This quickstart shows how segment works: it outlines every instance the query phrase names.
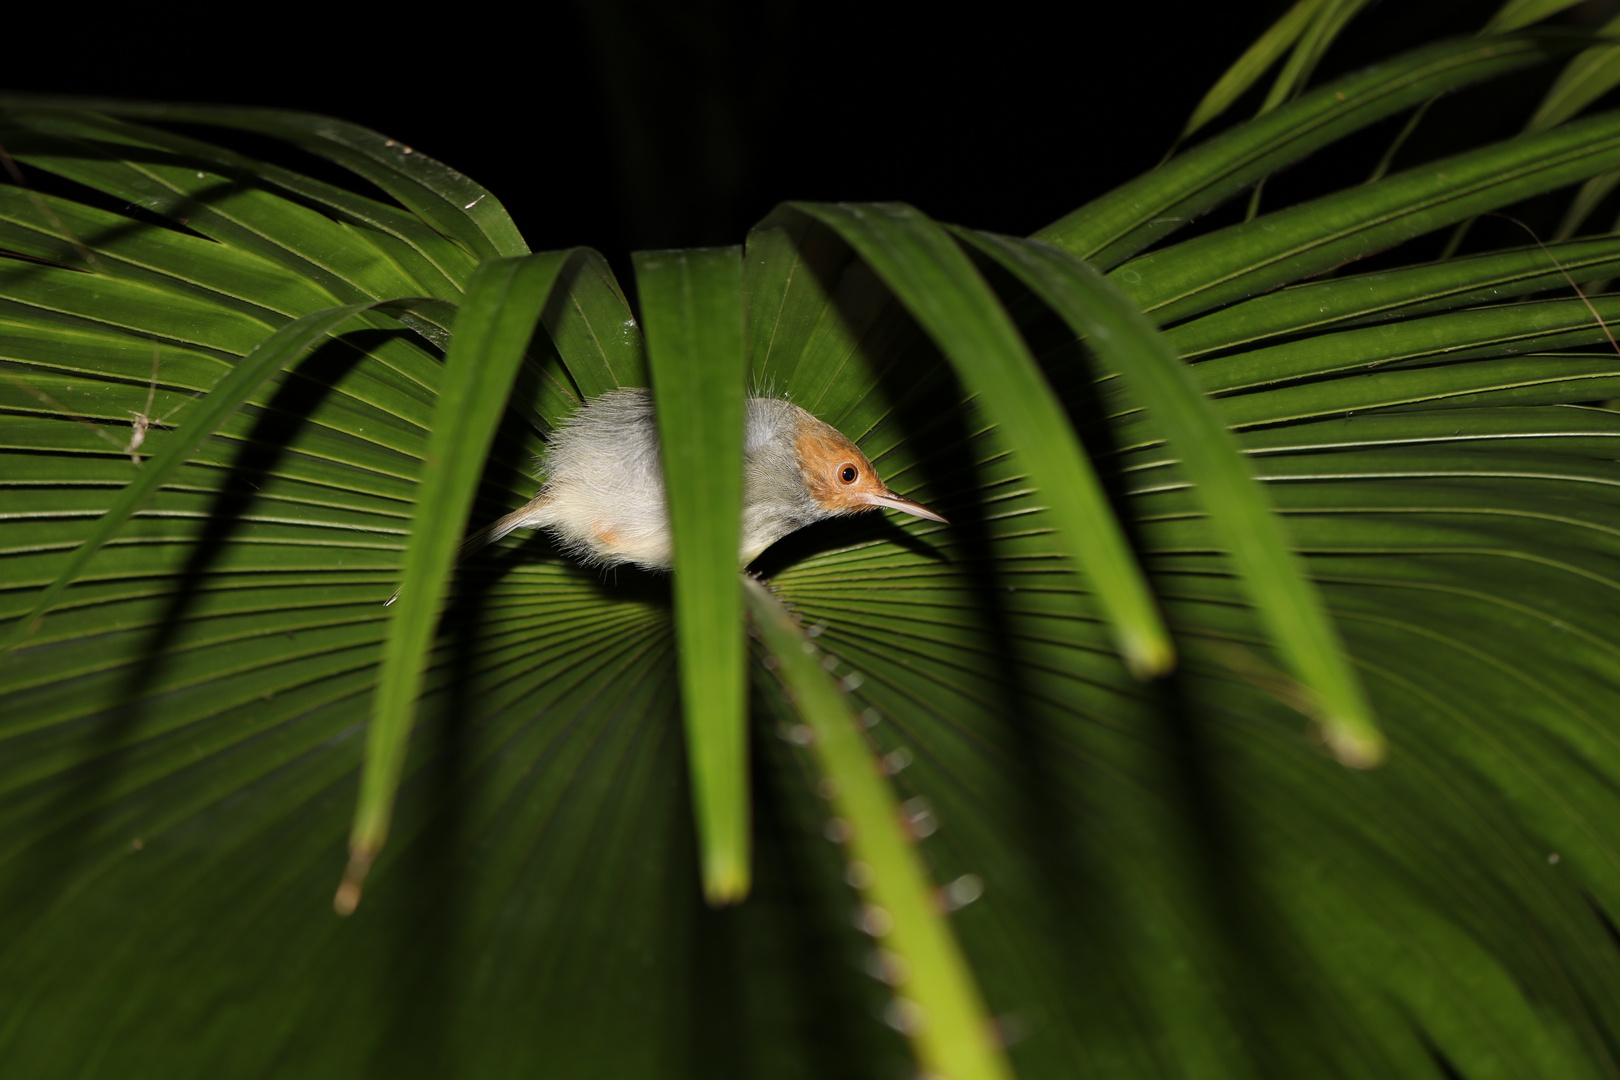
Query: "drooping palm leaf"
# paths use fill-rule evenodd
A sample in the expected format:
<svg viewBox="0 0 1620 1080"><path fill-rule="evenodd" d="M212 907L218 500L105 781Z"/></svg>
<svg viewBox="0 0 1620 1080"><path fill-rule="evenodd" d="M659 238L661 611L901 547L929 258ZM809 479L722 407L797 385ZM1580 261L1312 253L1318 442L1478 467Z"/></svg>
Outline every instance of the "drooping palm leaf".
<svg viewBox="0 0 1620 1080"><path fill-rule="evenodd" d="M1286 657L1301 685L1299 697L1312 703L1324 739L1341 761L1361 768L1382 761L1386 745L1340 644L1276 517L1254 480L1224 422L1169 346L1135 307L1094 270L1067 252L1037 243L962 231L959 235L996 260L1054 309L1140 400L1151 402L1155 417L1190 476L1223 549L1229 553L1276 651Z"/></svg>
<svg viewBox="0 0 1620 1080"><path fill-rule="evenodd" d="M686 736L707 899L718 906L743 900L750 885L747 733L742 590L736 574L742 513L745 388L745 310L740 247L686 251L638 253L636 267L658 410L658 439L666 474L673 556L679 571L672 586Z"/></svg>
<svg viewBox="0 0 1620 1080"><path fill-rule="evenodd" d="M1169 680L1140 684L1115 656L1106 619L1012 433L977 399L858 248L823 226L774 217L750 240L743 265L753 377L856 437L892 486L938 504L951 526L860 517L796 533L759 563L856 706L1020 1075L1610 1076L1620 993L1615 725L1619 420L1583 403L1620 394L1620 363L1578 300L1535 295L1563 280L1538 248L1296 284L1341 260L1613 167L1613 119L1601 116L1153 251L1164 207L1208 208L1283 161L1377 116L1535 60L1539 45L1440 46L1335 85L1430 78L1346 127L1312 127L1319 90L1198 148L1044 235L1100 262L1168 331L1282 517L1391 741L1385 767L1353 773L1301 737L1281 668L1151 390L1129 387L1009 281L994 281L1109 491L1182 658ZM18 1075L409 1074L886 1076L905 1066L889 992L862 971L871 951L790 702L756 669L755 886L749 903L717 913L702 904L666 580L579 571L539 539L512 539L460 569L429 658L391 833L353 920L331 916L377 673L441 385L444 324L364 315L232 412L90 561L28 642L1 666L0 1049ZM322 308L423 295L459 302L478 260L521 243L496 217L462 219L401 179L391 206L127 119L40 107L6 114L0 140L24 165L136 203L169 227L43 194L5 192L0 246L26 256L0 271L0 612L21 620L110 508L260 341ZM648 381L639 330L600 260L569 261L492 442L472 513L493 517L530 496L541 433L587 395ZM378 135L282 116L272 134L470 190ZM1613 240L1593 237L1550 249L1587 281L1612 273ZM124 453L134 410L171 418L148 433L143 467ZM167 114L267 132L265 115Z"/></svg>
<svg viewBox="0 0 1620 1080"><path fill-rule="evenodd" d="M1143 677L1165 674L1174 666L1174 653L1145 581L1106 502L1106 496L1078 442L1012 322L969 262L943 230L909 207L889 205L819 207L806 205L799 208L840 234L896 294L951 361L969 393L985 402L990 415L1021 444L1023 467L1035 475L1059 529L1061 547L1076 553L1075 565L1089 576L1128 667Z"/></svg>
<svg viewBox="0 0 1620 1080"><path fill-rule="evenodd" d="M340 914L351 914L359 901L362 884L386 838L430 648L435 633L480 473L517 374L570 253L555 252L486 262L475 273L456 323L458 331L446 355L445 378L436 402L419 503L403 562L401 587L389 603L397 599L379 670L348 864L333 903ZM210 403L221 396L218 389L207 397Z"/></svg>
<svg viewBox="0 0 1620 1080"><path fill-rule="evenodd" d="M745 584L751 623L766 649L767 667L776 673L804 723L793 730L805 732L800 741L812 747L824 777L817 789L839 815L830 821L851 856L844 877L868 901L860 915L865 929L883 944L875 955L882 980L894 987L896 996L890 1004L891 1024L912 1039L920 1069L968 1080L990 1080L1011 1075L963 956L942 915L952 893L936 891L914 848L915 817L902 812L873 764L858 721L839 685L820 669L815 646L764 585L750 578ZM958 891L977 887L964 881Z"/></svg>

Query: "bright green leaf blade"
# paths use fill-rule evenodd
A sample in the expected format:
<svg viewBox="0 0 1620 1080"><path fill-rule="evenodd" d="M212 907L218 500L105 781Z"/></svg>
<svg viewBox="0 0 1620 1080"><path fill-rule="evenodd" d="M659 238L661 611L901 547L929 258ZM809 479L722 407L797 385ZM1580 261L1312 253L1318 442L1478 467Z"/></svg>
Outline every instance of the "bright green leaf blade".
<svg viewBox="0 0 1620 1080"><path fill-rule="evenodd" d="M861 442L896 403L864 402L860 383L850 377L850 367L858 367L877 380L913 348L930 348L913 320L853 247L826 225L784 204L751 230L745 254L752 352L751 381L762 392L783 395Z"/></svg>
<svg viewBox="0 0 1620 1080"><path fill-rule="evenodd" d="M1427 47L1326 85L1268 114L1226 132L1080 208L1036 233L1034 237L1063 247L1106 269L1118 264L1271 173L1378 120L1439 94L1530 67L1567 48L1532 37L1484 41L1458 41Z"/></svg>
<svg viewBox="0 0 1620 1080"><path fill-rule="evenodd" d="M745 582L749 610L775 672L813 736L809 745L829 785L830 800L838 819L846 824L845 841L852 869L850 875L865 900L864 924L903 964L894 980L896 1020L910 1039L922 1074L971 1080L1011 1080L1011 1069L992 1039L992 1023L964 957L939 908L937 892L904 825L900 807L874 761L847 698L818 663L818 650L764 584L748 577Z"/></svg>
<svg viewBox="0 0 1620 1080"><path fill-rule="evenodd" d="M635 253L635 266L655 398L673 544L675 621L692 792L700 842L705 895L713 905L736 903L746 896L750 887L746 675L738 559L741 531L744 394L747 377L740 247Z"/></svg>
<svg viewBox="0 0 1620 1080"><path fill-rule="evenodd" d="M1134 392L1167 435L1170 450L1180 459L1201 504L1269 633L1272 645L1305 688L1325 740L1342 763L1361 768L1380 762L1386 745L1339 638L1281 523L1223 421L1194 378L1153 325L1095 270L1061 249L1031 241L960 230L956 234L996 260L1058 312Z"/></svg>
<svg viewBox="0 0 1620 1080"><path fill-rule="evenodd" d="M1165 672L1174 667L1174 652L1148 585L1097 477L1046 380L994 293L943 229L913 209L897 204L792 204L839 233L872 266L951 361L964 386L977 395L1020 452L1021 462L1052 512L1076 568L1095 589L1112 624L1121 654L1132 671L1144 677Z"/></svg>
<svg viewBox="0 0 1620 1080"><path fill-rule="evenodd" d="M1321 59L1351 19L1367 4L1368 0L1325 0L1313 14L1300 36L1291 54L1273 84L1259 110L1261 115L1271 111L1303 90Z"/></svg>
<svg viewBox="0 0 1620 1080"><path fill-rule="evenodd" d="M148 120L211 125L253 132L286 141L352 171L399 200L401 204L477 258L523 255L529 251L502 204L486 189L437 160L360 125L332 117L289 110L10 95L0 101L20 111L94 113ZM278 168L276 178L295 176ZM300 186L313 184L300 176ZM328 185L321 193L336 194Z"/></svg>
<svg viewBox="0 0 1620 1080"><path fill-rule="evenodd" d="M1604 44L1585 50L1569 62L1546 93L1536 112L1526 126L1526 130L1532 132L1547 130L1565 121L1620 84L1620 45ZM1600 33L1610 37L1620 34L1620 17L1604 25Z"/></svg>
<svg viewBox="0 0 1620 1080"><path fill-rule="evenodd" d="M807 215L779 210L751 229L745 251L746 286L749 299L751 377L755 385L771 384L814 413L819 403L796 384L795 374L806 359L813 366L827 344L848 356L869 312L838 311L831 294L832 286L854 257L852 249L834 232Z"/></svg>
<svg viewBox="0 0 1620 1080"><path fill-rule="evenodd" d="M208 395L163 450L148 461L137 478L124 488L117 500L98 520L90 535L80 543L69 562L0 643L0 658L38 631L43 618L62 591L72 583L95 554L240 405L262 385L349 318L383 304L348 306L310 314L276 331L235 366ZM392 302L398 306L441 303L433 300Z"/></svg>
<svg viewBox="0 0 1620 1080"><path fill-rule="evenodd" d="M1206 393L1225 395L1346 372L1376 368L1411 368L1421 363L1497 357L1584 345L1599 345L1609 341L1608 321L1620 318L1620 297L1595 297L1590 300L1557 300L1501 305L1349 329L1308 339L1309 344L1282 343L1207 360L1190 369L1190 375ZM1603 365L1616 361L1612 347L1608 356L1598 353L1585 358Z"/></svg>
<svg viewBox="0 0 1620 1080"><path fill-rule="evenodd" d="M1364 322L1388 321L1568 287L1568 283L1607 278L1620 273L1620 238L1606 237L1462 257L1393 270L1304 283L1294 288L1235 304L1174 327L1164 333L1184 360L1286 334L1315 333Z"/></svg>
<svg viewBox="0 0 1620 1080"><path fill-rule="evenodd" d="M564 272L565 288L557 290L543 317L547 329L563 362L583 396L588 399L620 387L647 387L649 380L641 330L618 283L605 259L595 250L577 249Z"/></svg>
<svg viewBox="0 0 1620 1080"><path fill-rule="evenodd" d="M430 259L405 240L340 207L312 205L300 193L290 192L266 177L272 170L230 156L218 162L205 144L90 114L0 115L0 129L18 160L120 198L219 242L252 252L319 286L340 303L423 293L457 301L470 266L468 255L440 242L455 257Z"/></svg>
<svg viewBox="0 0 1620 1080"><path fill-rule="evenodd" d="M100 324L99 329L116 329L143 334L166 345L196 346L222 355L245 356L275 328L272 322L227 309L205 297L188 295L148 283L38 265L0 278L0 296L28 310L14 312L17 321L31 321L31 317L64 315L75 321ZM74 287L94 282L93 288ZM329 303L316 311L334 306Z"/></svg>
<svg viewBox="0 0 1620 1080"><path fill-rule="evenodd" d="M204 393L229 370L237 356L246 355L274 328L225 307L210 306L205 299L144 283L33 265L19 271L12 262L0 276L0 295L18 303L0 305L9 328L0 340L21 346L19 359L29 364L28 352L44 348L50 355L38 357L45 366L70 371L87 369L74 353L81 347L105 357L107 344L116 342L123 377L145 385L152 377L154 361L160 365L161 380ZM330 416L323 426L337 425L357 440L338 456L354 458L367 443L401 450L429 420L431 391L436 388L440 366L432 356L417 347L388 312L406 313L386 300L355 317L358 322L385 329L368 347L380 362L357 372L352 382L333 391L347 415L343 423ZM86 416L106 416L87 401L73 411ZM432 301L418 306L431 313L450 309L443 301ZM132 357L125 334L138 334L141 341ZM141 410L141 403L133 400L117 418L128 421L128 410ZM226 426L247 427L234 418ZM335 346L357 355L348 344Z"/></svg>
<svg viewBox="0 0 1620 1080"><path fill-rule="evenodd" d="M279 137L349 169L398 199L401 203L477 255L518 256L529 250L503 205L490 191L435 159L365 127L327 116L283 110L218 107L206 108L163 105L141 114L147 118L213 124Z"/></svg>
<svg viewBox="0 0 1620 1080"><path fill-rule="evenodd" d="M1314 274L1478 214L1620 166L1620 113L1575 122L1551 132L1527 136L1431 163L1358 188L1330 195L1133 260L1109 276L1160 323L1183 318Z"/></svg>
<svg viewBox="0 0 1620 1080"><path fill-rule="evenodd" d="M0 110L8 145L14 144L19 152L35 151L44 158L43 167L79 159L72 167L96 176L92 158L129 164L188 164L204 184L196 186L206 202L218 196L220 178L292 198L304 207L359 233L357 247L374 249L406 271L432 295L459 294L477 263L474 255L405 208L302 175L294 171L175 132L80 109L22 109ZM136 177L137 203L156 193L149 177ZM152 202L162 212L164 197ZM183 206L175 217L187 216Z"/></svg>
<svg viewBox="0 0 1620 1080"><path fill-rule="evenodd" d="M257 327L275 328L285 321L332 305L334 299L361 299L351 292L339 297L271 260L178 230L156 227L60 198L5 186L0 189L0 246L21 254L175 293L179 305L225 306ZM446 330L431 320L432 310L398 312L398 316L440 346L447 338ZM12 267L4 277L21 286L45 271L19 271ZM440 279L445 287L433 294L454 300L461 290ZM394 324L375 315L367 320L378 326ZM96 249L86 264L87 243Z"/></svg>
<svg viewBox="0 0 1620 1080"><path fill-rule="evenodd" d="M56 264L138 281L214 305L225 305L262 323L277 314L294 317L332 305L332 296L272 262L177 230L150 227L131 229L130 219L49 195L0 187L0 241L8 250ZM86 266L80 252L86 240L95 245L94 265Z"/></svg>
<svg viewBox="0 0 1620 1080"><path fill-rule="evenodd" d="M1323 4L1325 0L1298 0L1295 4L1239 57L1200 101L1181 133L1184 139L1224 112L1256 82L1299 38Z"/></svg>
<svg viewBox="0 0 1620 1080"><path fill-rule="evenodd" d="M383 651L351 839L349 864L333 903L340 914L350 914L359 902L361 885L387 837L428 656L479 477L512 386L568 252L555 252L486 263L474 276L458 316L433 417L432 428L400 586Z"/></svg>
<svg viewBox="0 0 1620 1080"><path fill-rule="evenodd" d="M1522 449L1609 461L1620 459L1615 440L1620 434L1620 413L1598 408L1561 407L1553 408L1507 408L1371 414L1313 424L1307 423L1238 433L1246 452L1261 456L1282 453L1309 453L1324 449L1351 450L1437 447L1459 447L1488 452Z"/></svg>
<svg viewBox="0 0 1620 1080"><path fill-rule="evenodd" d="M180 159L203 164L205 173L221 174L286 195L345 226L358 249L374 249L431 295L457 300L477 264L476 245L464 245L450 238L409 209L361 195L266 162L163 129L108 116L73 113L74 126L86 129L93 144L108 144L115 150L133 145L163 150ZM52 127L48 116L34 123L45 131Z"/></svg>
<svg viewBox="0 0 1620 1080"><path fill-rule="evenodd" d="M1429 409L1472 408L1489 405L1566 404L1620 397L1620 360L1611 353L1606 357L1601 353L1542 354L1379 369L1369 364L1334 377L1258 387L1255 391L1214 398L1214 403L1228 427L1241 428L1315 420L1385 409ZM1134 400L1116 399L1113 418L1121 445L1133 448L1161 442L1165 435Z"/></svg>

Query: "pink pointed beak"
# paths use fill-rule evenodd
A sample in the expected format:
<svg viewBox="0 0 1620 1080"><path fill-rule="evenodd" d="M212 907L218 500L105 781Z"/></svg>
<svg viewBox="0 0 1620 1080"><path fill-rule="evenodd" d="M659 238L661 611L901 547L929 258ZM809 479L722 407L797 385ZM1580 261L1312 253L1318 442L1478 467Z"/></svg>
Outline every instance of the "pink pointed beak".
<svg viewBox="0 0 1620 1080"><path fill-rule="evenodd" d="M898 510L917 517L944 523L949 521L939 514L916 502L889 492L881 495L866 494L861 497L872 506Z"/></svg>

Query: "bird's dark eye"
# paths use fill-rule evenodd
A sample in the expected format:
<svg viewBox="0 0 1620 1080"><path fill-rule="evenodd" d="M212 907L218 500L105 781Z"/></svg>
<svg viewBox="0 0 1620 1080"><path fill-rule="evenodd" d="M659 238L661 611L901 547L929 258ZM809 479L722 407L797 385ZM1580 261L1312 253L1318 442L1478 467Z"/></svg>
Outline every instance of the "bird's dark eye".
<svg viewBox="0 0 1620 1080"><path fill-rule="evenodd" d="M846 464L840 467L838 475L841 481L845 484L853 483L859 477L859 470L852 464Z"/></svg>

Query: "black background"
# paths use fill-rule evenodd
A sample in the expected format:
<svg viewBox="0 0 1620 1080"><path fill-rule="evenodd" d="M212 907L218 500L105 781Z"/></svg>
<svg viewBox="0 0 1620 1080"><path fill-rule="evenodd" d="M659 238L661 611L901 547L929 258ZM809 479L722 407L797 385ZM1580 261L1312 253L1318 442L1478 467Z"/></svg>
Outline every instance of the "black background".
<svg viewBox="0 0 1620 1080"><path fill-rule="evenodd" d="M440 159L488 187L505 203L534 250L589 243L623 266L629 249L740 242L748 227L783 199L908 201L938 218L1011 233L1028 233L1157 163L1196 103L1223 70L1288 6L1282 1L936 5L765 0L580 0L496 9L465 3L409 16L340 5L133 10L104 18L74 6L5 15L0 84L7 90L277 106L329 113L367 125ZM1498 0L1386 0L1358 18L1319 69L1322 78L1448 33L1472 33L1490 16ZM1426 128L1431 154L1476 137L1487 126L1508 135L1532 108L1541 86L1507 80ZM1280 205L1363 177L1392 137L1391 121L1272 182L1266 205ZM1565 21L1606 18L1605 5L1591 2ZM1231 116L1252 114L1259 92Z"/></svg>

